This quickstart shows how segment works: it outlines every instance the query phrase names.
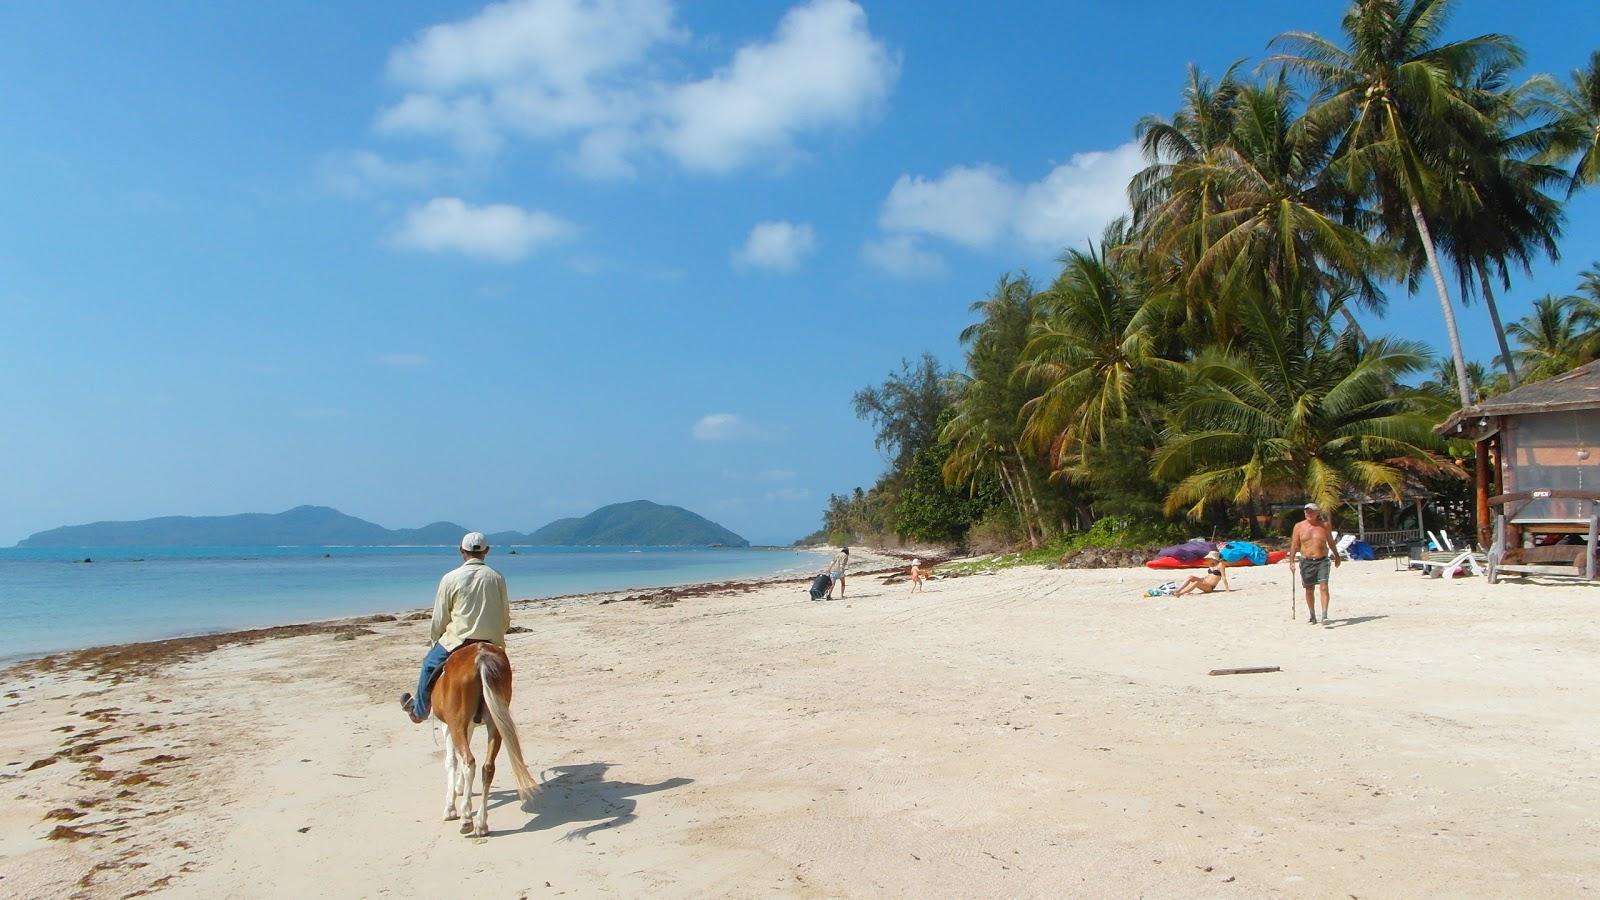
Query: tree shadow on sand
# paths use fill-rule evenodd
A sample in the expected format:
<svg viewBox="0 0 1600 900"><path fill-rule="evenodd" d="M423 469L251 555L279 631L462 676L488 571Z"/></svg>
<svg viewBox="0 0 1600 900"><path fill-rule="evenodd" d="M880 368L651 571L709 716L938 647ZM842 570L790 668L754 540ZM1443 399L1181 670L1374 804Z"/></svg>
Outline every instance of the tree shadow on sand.
<svg viewBox="0 0 1600 900"><path fill-rule="evenodd" d="M539 793L521 808L535 815L525 826L507 833L544 831L567 825L589 822L594 823L566 832L562 840L584 840L596 831L622 825L635 820L636 796L675 788L692 783L692 779L680 777L668 779L655 784L642 784L604 780L604 774L612 765L603 761L584 764L555 767L545 772L555 772L557 776L542 781ZM515 790L504 790L491 793L491 809L518 801Z"/></svg>

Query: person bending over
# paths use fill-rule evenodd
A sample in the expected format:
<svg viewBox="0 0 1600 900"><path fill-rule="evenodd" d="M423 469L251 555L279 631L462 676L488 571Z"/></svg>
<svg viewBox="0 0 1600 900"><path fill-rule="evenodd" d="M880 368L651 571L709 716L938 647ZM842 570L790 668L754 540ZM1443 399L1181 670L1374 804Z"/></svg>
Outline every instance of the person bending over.
<svg viewBox="0 0 1600 900"><path fill-rule="evenodd" d="M839 593L839 599L844 599L845 593L845 573L849 560L850 549L846 545L841 551L831 562L828 570L832 583L829 590L828 599L833 599L833 588L837 586Z"/></svg>

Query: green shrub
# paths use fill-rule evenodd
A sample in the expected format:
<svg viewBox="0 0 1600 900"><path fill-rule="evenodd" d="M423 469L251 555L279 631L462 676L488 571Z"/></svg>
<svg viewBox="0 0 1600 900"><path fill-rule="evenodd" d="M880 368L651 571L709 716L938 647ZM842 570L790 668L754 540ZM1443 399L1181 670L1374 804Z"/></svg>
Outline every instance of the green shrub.
<svg viewBox="0 0 1600 900"><path fill-rule="evenodd" d="M1012 508L1008 506L996 506L988 511L967 533L966 542L969 551L974 554L990 554L1012 550L1024 541L1025 537Z"/></svg>
<svg viewBox="0 0 1600 900"><path fill-rule="evenodd" d="M1088 531L1069 536L1063 543L1062 551L1092 548L1113 549L1140 549L1168 545L1184 540L1184 535L1180 526L1164 521L1137 521L1129 517L1108 516L1098 519Z"/></svg>

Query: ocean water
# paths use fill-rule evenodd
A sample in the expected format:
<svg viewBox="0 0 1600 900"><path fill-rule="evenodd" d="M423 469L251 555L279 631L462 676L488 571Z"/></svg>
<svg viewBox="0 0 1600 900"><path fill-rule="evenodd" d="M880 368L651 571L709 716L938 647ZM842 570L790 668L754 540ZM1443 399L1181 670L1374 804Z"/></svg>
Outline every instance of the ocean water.
<svg viewBox="0 0 1600 900"><path fill-rule="evenodd" d="M461 563L454 547L217 547L176 549L86 548L40 550L0 547L0 660L81 647L307 621L431 606L439 577ZM814 569L818 563L811 552L777 549L635 548L520 548L494 549L488 562L505 576L513 599L760 577Z"/></svg>

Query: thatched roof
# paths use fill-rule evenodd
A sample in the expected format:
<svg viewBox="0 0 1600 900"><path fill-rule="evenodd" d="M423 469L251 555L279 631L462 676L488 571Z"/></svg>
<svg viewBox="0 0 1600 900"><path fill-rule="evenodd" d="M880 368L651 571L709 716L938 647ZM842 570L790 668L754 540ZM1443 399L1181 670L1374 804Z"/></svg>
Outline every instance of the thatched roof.
<svg viewBox="0 0 1600 900"><path fill-rule="evenodd" d="M1477 438L1474 419L1512 415L1590 409L1600 409L1600 359L1549 379L1532 383L1457 411L1434 430L1441 435Z"/></svg>

